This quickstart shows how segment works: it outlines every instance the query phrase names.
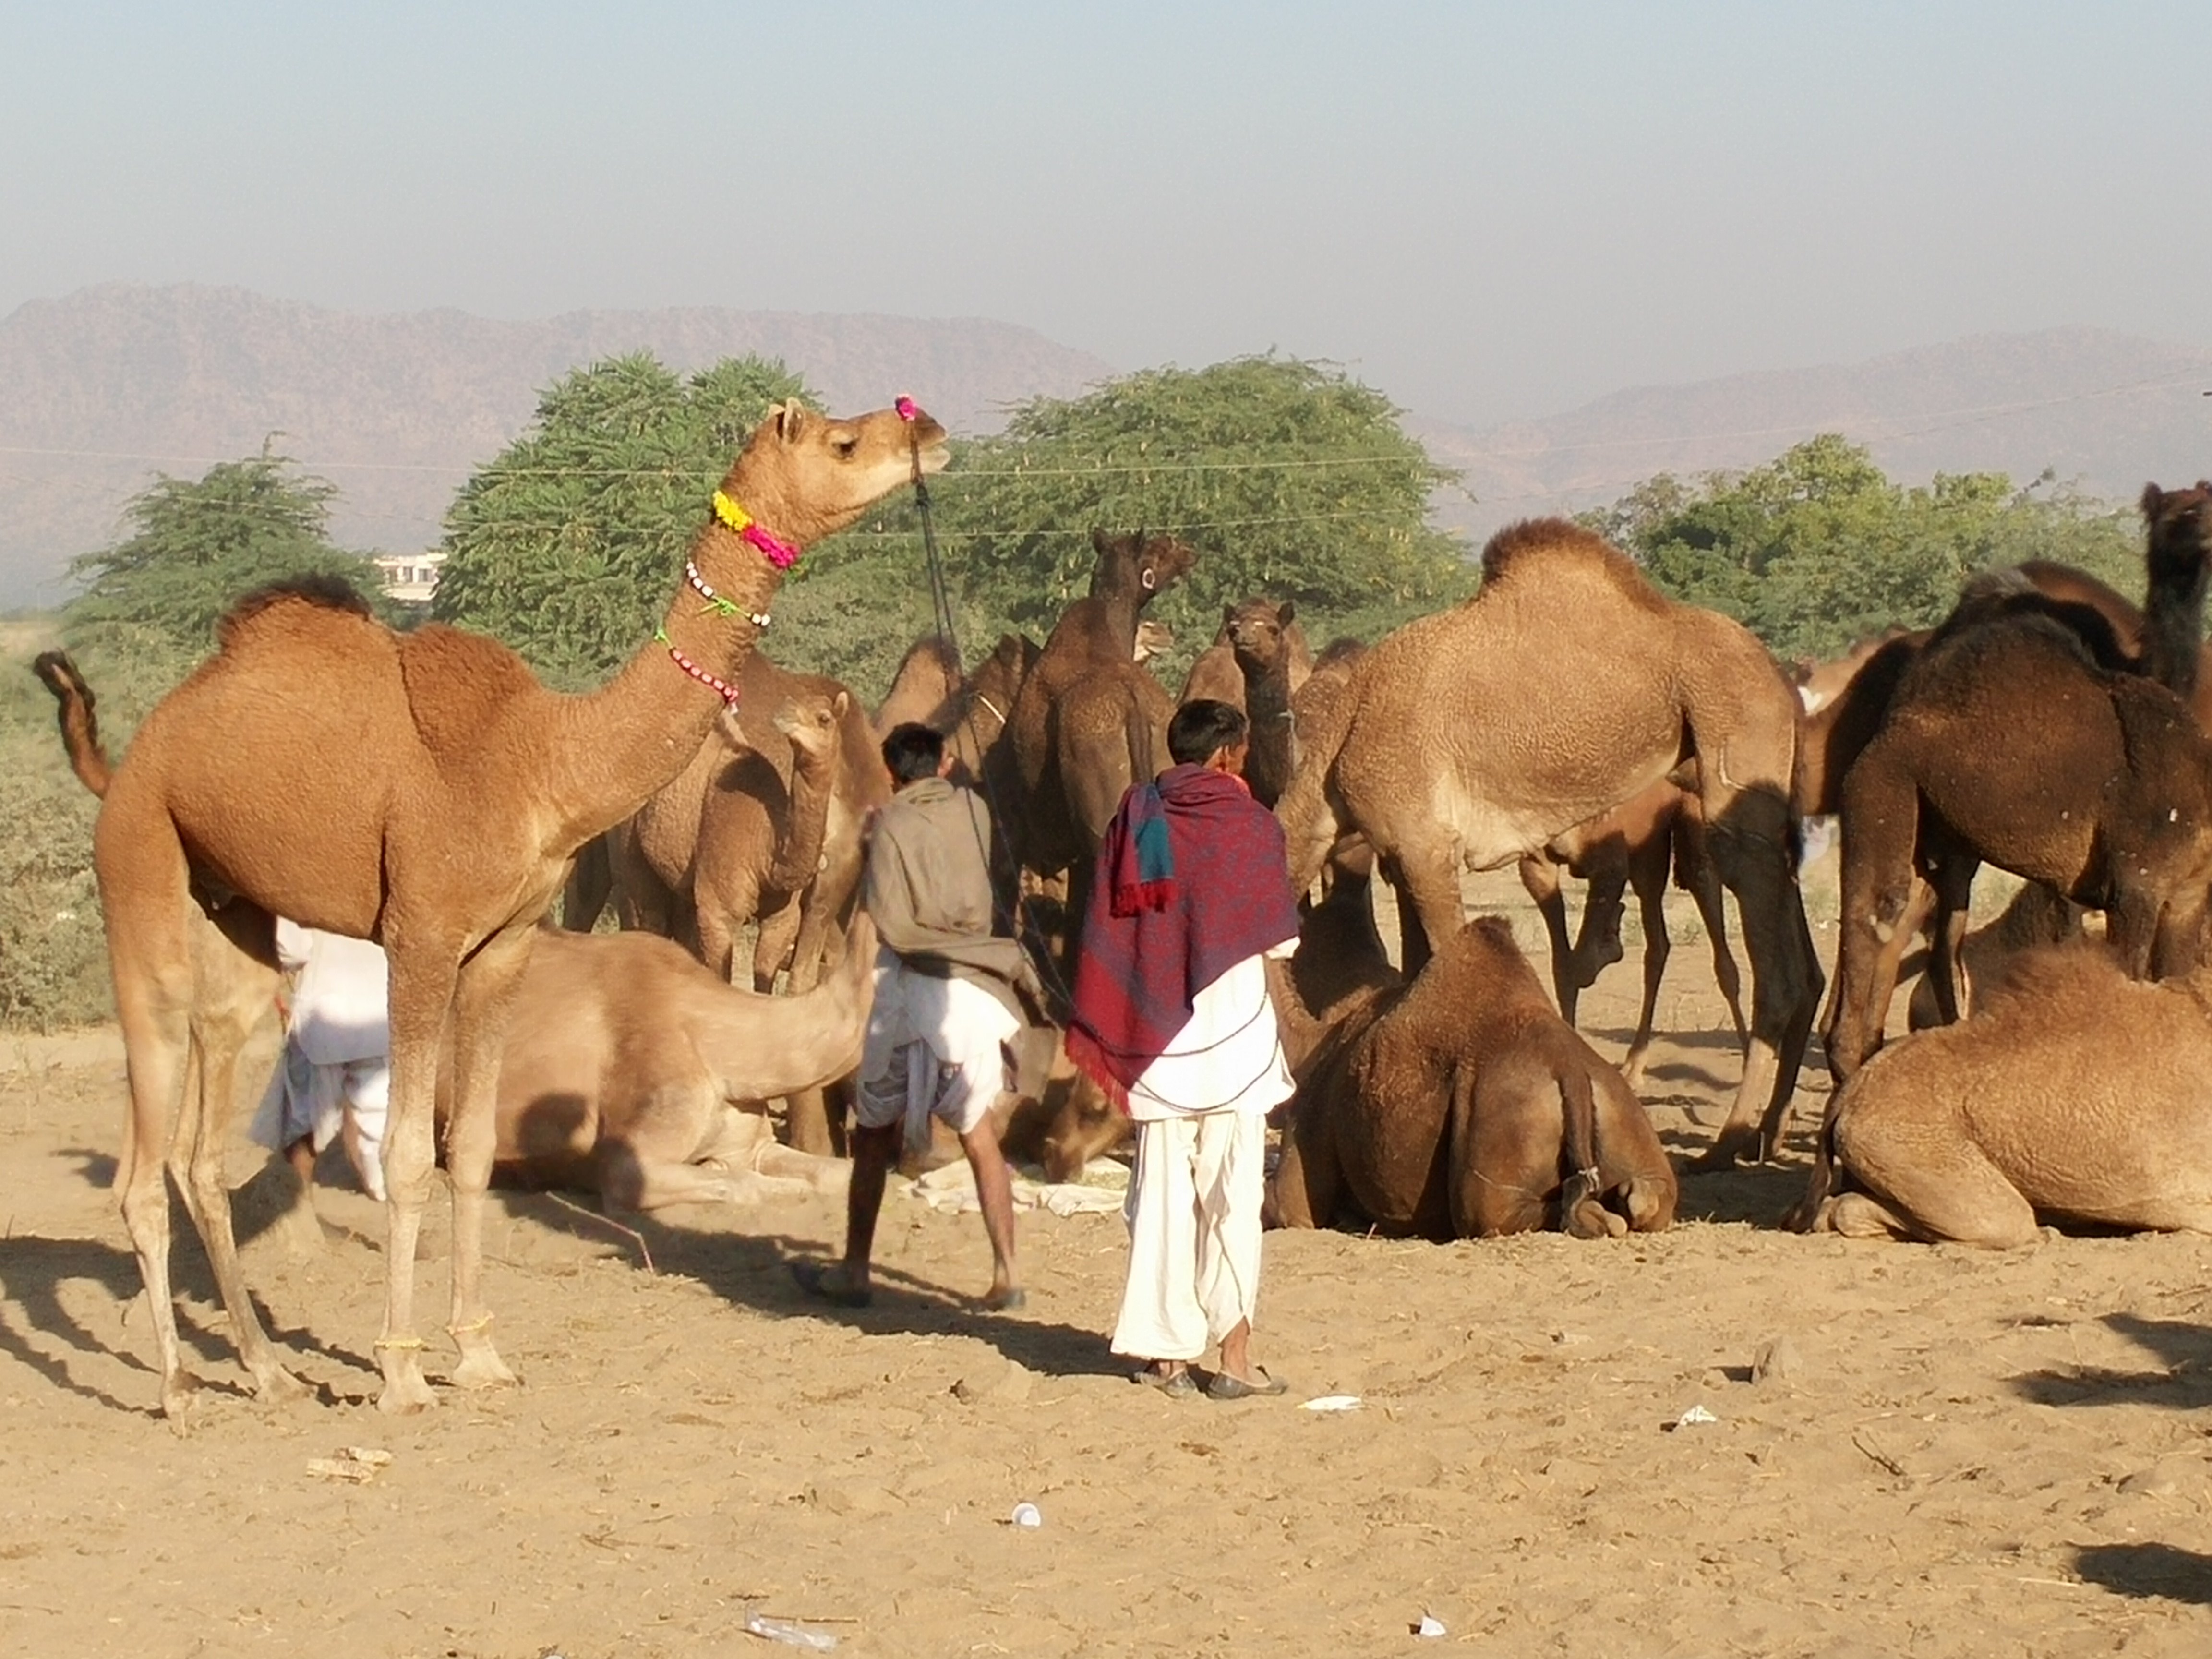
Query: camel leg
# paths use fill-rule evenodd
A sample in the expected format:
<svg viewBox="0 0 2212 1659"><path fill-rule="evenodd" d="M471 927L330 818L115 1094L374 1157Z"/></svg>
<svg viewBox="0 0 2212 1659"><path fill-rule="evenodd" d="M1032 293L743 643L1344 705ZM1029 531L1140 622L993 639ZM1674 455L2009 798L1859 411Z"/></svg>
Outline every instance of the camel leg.
<svg viewBox="0 0 2212 1659"><path fill-rule="evenodd" d="M1686 860L1687 880L1683 883L1693 900L1710 942L1716 981L1727 1004L1741 1048L1747 1043L1747 1027L1741 1001L1740 974L1729 939L1723 888L1700 847L1694 859Z"/></svg>
<svg viewBox="0 0 2212 1659"><path fill-rule="evenodd" d="M1953 852L1940 859L1928 875L1935 906L1930 917L1927 974L1940 1024L1956 1024L1971 1012L1964 965L1963 947L1969 924L1972 883L1979 860Z"/></svg>
<svg viewBox="0 0 2212 1659"><path fill-rule="evenodd" d="M2170 897L2155 926L2149 957L2149 971L2154 979L2166 979L2191 972L2202 963L2204 954L2204 934L2208 895L2203 888L2187 887Z"/></svg>
<svg viewBox="0 0 2212 1659"><path fill-rule="evenodd" d="M1837 980L1827 1037L1829 1069L1838 1085L1846 1080L1880 1046L1898 967L1911 937L1907 923L1915 896L1914 850L1917 834L1918 791L1910 778L1895 775L1876 739L1846 775L1842 852L1843 873Z"/></svg>
<svg viewBox="0 0 2212 1659"><path fill-rule="evenodd" d="M1656 866L1642 849L1630 867L1629 878L1635 889L1644 938L1643 993L1638 1026L1622 1066L1623 1077L1632 1090L1640 1090L1655 1025L1656 1003L1672 947L1663 909L1670 861L1666 838L1656 838L1658 856ZM1738 1032L1741 1037L1741 1018L1738 1014Z"/></svg>
<svg viewBox="0 0 2212 1659"><path fill-rule="evenodd" d="M385 943L390 964L389 1021L392 1074L383 1165L386 1190L386 1302L383 1328L374 1346L384 1382L377 1407L387 1414L416 1412L437 1403L421 1371L422 1340L415 1334L413 1304L416 1257L422 1213L434 1178L434 1121L440 1042L456 984L459 955L434 940L419 945L387 925ZM465 1103L456 1091L456 1132Z"/></svg>
<svg viewBox="0 0 2212 1659"><path fill-rule="evenodd" d="M1573 951L1569 935L1559 866L1546 857L1530 854L1519 860L1519 877L1544 921L1550 943L1551 963L1556 1000L1562 1017L1571 1026L1574 1023L1578 988L1573 971Z"/></svg>
<svg viewBox="0 0 2212 1659"><path fill-rule="evenodd" d="M308 1391L281 1363L252 1304L238 1258L224 1160L226 1134L235 1109L238 1057L259 1021L270 1013L276 988L272 925L267 915L241 903L229 908L221 924L198 926L200 950L192 1027L194 1055L182 1101L179 1130L170 1149L169 1168L205 1248L242 1363L255 1380L258 1395L266 1403L303 1398ZM267 960L257 961L238 940L254 940Z"/></svg>
<svg viewBox="0 0 2212 1659"><path fill-rule="evenodd" d="M803 994L796 982L799 977L795 947L801 926L799 903L794 897L775 910L757 919L756 945L752 969L753 989L764 994L772 991L776 974L788 965L793 972L793 994Z"/></svg>
<svg viewBox="0 0 2212 1659"><path fill-rule="evenodd" d="M2017 1248L2034 1241L2039 1231L2032 1206L1951 1115L1917 1101L1905 1113L1873 1115L1844 1110L1833 1130L1836 1160L1863 1193L1844 1194L1828 1212L1828 1225L1840 1232L1888 1225L1909 1237L1933 1242L1952 1241L1993 1249Z"/></svg>
<svg viewBox="0 0 2212 1659"><path fill-rule="evenodd" d="M453 1026L454 1093L446 1149L453 1210L453 1296L449 1329L461 1352L453 1381L469 1389L511 1385L517 1380L499 1356L489 1333L493 1318L482 1291L483 1232L488 1188L496 1146L496 1092L502 1041L512 1005L532 951L534 931L526 926L494 937L483 945L461 969L455 989Z"/></svg>
<svg viewBox="0 0 2212 1659"><path fill-rule="evenodd" d="M1741 1084L1729 1115L1713 1146L1695 1167L1723 1170L1744 1157L1763 1160L1788 1111L1820 991L1820 976L1788 844L1785 804L1747 794L1738 795L1724 813L1708 808L1708 847L1718 878L1736 896L1753 980L1753 1015Z"/></svg>
<svg viewBox="0 0 2212 1659"><path fill-rule="evenodd" d="M1436 942L1453 939L1465 923L1455 862L1449 849L1440 848L1409 860L1402 854L1384 862L1385 878L1390 880L1397 896L1403 972L1409 981L1416 979L1431 957Z"/></svg>
<svg viewBox="0 0 2212 1659"><path fill-rule="evenodd" d="M698 893L696 916L699 959L725 983L732 983L736 963L736 940L730 912L716 893Z"/></svg>

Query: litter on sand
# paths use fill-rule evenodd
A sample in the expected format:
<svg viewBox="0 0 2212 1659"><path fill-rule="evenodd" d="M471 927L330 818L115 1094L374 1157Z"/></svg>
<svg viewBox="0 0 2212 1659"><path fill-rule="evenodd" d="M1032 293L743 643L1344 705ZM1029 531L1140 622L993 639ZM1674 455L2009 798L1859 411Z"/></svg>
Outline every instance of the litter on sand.
<svg viewBox="0 0 2212 1659"><path fill-rule="evenodd" d="M1081 1213L1117 1212L1124 1206L1127 1172L1122 1166L1105 1159L1109 1170L1122 1178L1120 1188L1100 1184L1108 1174L1086 1165L1081 1182L1054 1183L1031 1178L1028 1172L1017 1176L1011 1183L1016 1209L1041 1209L1063 1218ZM916 1178L911 1184L911 1194L939 1212L959 1213L979 1212L981 1207L970 1168L964 1160L957 1160Z"/></svg>
<svg viewBox="0 0 2212 1659"><path fill-rule="evenodd" d="M1035 1528L1042 1526L1042 1513L1035 1504L1024 1501L1015 1504L1010 1518L1012 1524L1018 1528Z"/></svg>
<svg viewBox="0 0 2212 1659"><path fill-rule="evenodd" d="M362 1484L372 1480L393 1461L391 1452L375 1448L344 1447L335 1458L310 1460L306 1466L307 1473L317 1477Z"/></svg>
<svg viewBox="0 0 2212 1659"><path fill-rule="evenodd" d="M1673 1426L1678 1429L1694 1425L1717 1423L1721 1419L1701 1404L1694 1404L1682 1413Z"/></svg>
<svg viewBox="0 0 2212 1659"><path fill-rule="evenodd" d="M1425 1612L1419 1622L1414 1627L1414 1633L1421 1638L1439 1638L1448 1634L1447 1628L1441 1620Z"/></svg>
<svg viewBox="0 0 2212 1659"><path fill-rule="evenodd" d="M1360 1396L1351 1395L1331 1395L1313 1398L1301 1403L1300 1409L1317 1413L1334 1413L1353 1411L1360 1408L1364 1403Z"/></svg>
<svg viewBox="0 0 2212 1659"><path fill-rule="evenodd" d="M830 1633L809 1630L793 1622L755 1613L748 1615L743 1628L749 1633L786 1644L825 1652L836 1648L838 1638Z"/></svg>

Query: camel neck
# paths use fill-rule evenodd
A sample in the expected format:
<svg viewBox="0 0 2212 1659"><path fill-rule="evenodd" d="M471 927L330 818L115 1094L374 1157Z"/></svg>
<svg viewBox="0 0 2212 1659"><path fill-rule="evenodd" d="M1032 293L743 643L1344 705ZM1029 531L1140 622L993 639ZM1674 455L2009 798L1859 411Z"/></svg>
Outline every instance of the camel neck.
<svg viewBox="0 0 2212 1659"><path fill-rule="evenodd" d="M737 531L712 520L693 542L689 563L699 580L681 584L654 640L647 643L598 691L568 701L562 730L548 757L562 829L573 840L583 841L623 820L680 772L696 753L727 700L716 684L734 687L761 630L756 617L767 615L783 573Z"/></svg>
<svg viewBox="0 0 2212 1659"><path fill-rule="evenodd" d="M828 818L842 745L842 730L825 750L817 752L794 745L785 829L769 876L769 886L793 895L803 890L817 873L826 837Z"/></svg>

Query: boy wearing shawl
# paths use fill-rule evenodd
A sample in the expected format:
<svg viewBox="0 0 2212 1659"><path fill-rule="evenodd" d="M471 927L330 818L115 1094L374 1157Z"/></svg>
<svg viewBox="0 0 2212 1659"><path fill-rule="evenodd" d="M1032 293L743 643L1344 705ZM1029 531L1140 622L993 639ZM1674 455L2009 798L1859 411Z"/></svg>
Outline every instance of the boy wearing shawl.
<svg viewBox="0 0 2212 1659"><path fill-rule="evenodd" d="M1066 1052L1134 1121L1139 1146L1124 1214L1132 1236L1129 1272L1111 1349L1145 1363L1134 1376L1181 1397L1196 1390L1188 1364L1218 1342L1221 1363L1205 1391L1220 1400L1284 1392L1285 1384L1251 1361L1249 1345L1260 1271L1266 1115L1294 1091L1267 988L1264 958L1291 955L1299 931L1282 834L1274 816L1253 800L1240 775L1249 743L1245 715L1227 703L1199 699L1179 708L1169 728L1170 770L1127 791L1102 842L1076 980Z"/></svg>
<svg viewBox="0 0 2212 1659"><path fill-rule="evenodd" d="M1027 965L1016 940L993 934L989 814L975 794L945 780L951 761L939 732L911 722L894 728L882 744L883 758L898 790L878 812L869 833L862 902L877 927L879 946L858 1082L845 1258L825 1271L795 1263L801 1284L812 1294L841 1305L860 1307L870 1302L872 1238L888 1174L903 1143L926 1150L933 1115L957 1133L972 1171L995 1265L987 1308L1018 1309L1026 1299L1017 1281L1011 1182L989 1109L1013 1081L1008 1050L1023 1028Z"/></svg>

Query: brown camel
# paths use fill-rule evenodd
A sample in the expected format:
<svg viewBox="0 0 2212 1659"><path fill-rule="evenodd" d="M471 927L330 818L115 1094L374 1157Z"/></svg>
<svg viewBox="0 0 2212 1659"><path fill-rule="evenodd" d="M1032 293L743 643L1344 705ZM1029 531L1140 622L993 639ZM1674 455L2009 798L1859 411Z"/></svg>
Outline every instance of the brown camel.
<svg viewBox="0 0 2212 1659"><path fill-rule="evenodd" d="M2052 600L2014 572L1972 582L1959 608L1902 672L1878 732L1850 765L1844 781L1843 908L1836 988L1828 1030L1829 1068L1842 1082L1881 1044L1882 1018L1898 975L1916 869L1935 893L1930 972L1943 1019L1957 1018L1958 960L1973 874L1984 861L2046 884L2073 902L2106 911L2106 938L2132 976L2163 977L2195 965L2212 874L2212 743L2179 695L2137 672L2102 618L2087 628L2075 613L2095 611ZM2194 673L2207 560L2212 558L2212 489L2164 493L2153 487L2143 497L2152 550L2144 638L2188 642L2163 659L2147 647L2142 664L2178 659Z"/></svg>
<svg viewBox="0 0 2212 1659"><path fill-rule="evenodd" d="M1133 661L1140 611L1190 569L1196 555L1171 536L1092 534L1097 559L1089 595L1067 607L1020 689L1010 720L1011 760L1019 803L1010 830L1022 867L1047 880L1066 872L1063 972L1072 983L1073 957L1097 846L1123 793L1134 781L1152 778L1166 762L1165 729L1174 707L1155 677Z"/></svg>
<svg viewBox="0 0 2212 1659"><path fill-rule="evenodd" d="M1653 1032L1657 1000L1671 946L1663 907L1669 875L1693 898L1711 945L1716 978L1732 1017L1740 1045L1747 1036L1737 967L1728 942L1722 889L1705 852L1696 799L1663 780L1615 810L1554 838L1540 853L1522 858L1518 873L1547 926L1553 984L1560 1013L1570 1025L1575 1024L1579 994L1623 955L1624 894L1632 888L1637 895L1644 940L1643 994L1637 1029L1621 1065L1631 1090L1640 1089ZM1561 879L1564 873L1589 884L1579 929L1570 940Z"/></svg>
<svg viewBox="0 0 2212 1659"><path fill-rule="evenodd" d="M1250 740L1244 775L1255 798L1272 809L1287 786L1295 759L1293 700L1312 674L1314 662L1289 600L1278 605L1255 599L1225 611L1225 626L1243 683L1241 704L1250 720Z"/></svg>
<svg viewBox="0 0 2212 1659"><path fill-rule="evenodd" d="M676 944L641 932L587 936L547 929L538 937L514 997L499 1074L495 1167L506 1178L597 1192L610 1210L648 1210L681 1203L747 1202L767 1195L842 1192L850 1165L778 1146L766 1114L765 1101L819 1087L856 1068L868 1012L875 944L872 925L862 915L849 933L843 960L813 991L778 999L725 984Z"/></svg>
<svg viewBox="0 0 2212 1659"><path fill-rule="evenodd" d="M1461 870L1492 868L1547 848L1555 837L1632 799L1694 756L1712 867L1738 902L1753 981L1751 1036L1741 1088L1709 1160L1722 1164L1771 1148L1787 1110L1821 987L1796 884L1790 796L1799 707L1790 687L1758 640L1732 619L1665 599L1624 555L1571 522L1548 519L1509 527L1485 548L1485 581L1476 598L1400 629L1358 660L1325 725L1318 722L1279 805L1297 889L1307 889L1344 833L1364 833L1399 893L1405 964L1417 972L1432 941L1459 933Z"/></svg>
<svg viewBox="0 0 2212 1659"><path fill-rule="evenodd" d="M597 693L562 697L541 686L518 657L490 639L434 624L396 635L335 584L285 584L242 600L220 627L217 653L149 714L108 784L94 842L131 1097L116 1183L149 1295L166 1412L181 1413L195 1385L180 1362L170 1287L164 1152L209 1253L242 1360L264 1397L298 1395L246 1293L231 1231L222 1151L240 1050L276 989L272 915L384 945L391 970L392 1107L383 1166L390 1194L380 1407L405 1412L434 1402L422 1370L413 1303L416 1245L432 1179L434 1100L441 1057L453 1067L454 1109L448 1151L454 1205L451 1331L461 1353L453 1380L471 1388L513 1381L492 1340L481 1281L483 1199L495 1148L496 1072L507 1015L541 918L581 845L631 813L695 756L739 670L793 550L854 522L872 502L945 460L942 427L890 410L838 421L790 404L773 410L736 459L696 538L661 632Z"/></svg>
<svg viewBox="0 0 2212 1659"><path fill-rule="evenodd" d="M1234 607L1227 607L1224 613L1224 623L1210 645L1194 661L1177 699L1178 706L1199 700L1221 701L1243 710L1245 695L1244 678L1226 620L1234 614Z"/></svg>
<svg viewBox="0 0 2212 1659"><path fill-rule="evenodd" d="M698 932L699 958L726 982L737 982L736 935L747 923L757 924L750 981L756 991L767 994L793 954L804 903L822 862L849 695L808 686L786 699L769 720L788 750L773 759L752 748L737 719L726 714L719 725L728 744L724 763L704 796L693 864L691 898Z"/></svg>
<svg viewBox="0 0 2212 1659"><path fill-rule="evenodd" d="M1954 999L1961 1019L1972 1018L1977 1011L1978 988L1995 985L2008 972L2013 961L2027 951L2083 939L2083 908L2040 883L2025 884L1997 916L1966 934L1960 953L1960 977ZM1909 1028L1916 1032L1948 1024L1925 952L1909 1001ZM1908 956L1900 974L1914 972L1914 960Z"/></svg>
<svg viewBox="0 0 2212 1659"><path fill-rule="evenodd" d="M1324 1043L1291 1106L1291 1120L1274 1184L1274 1213L1284 1226L1326 1226L1356 1219L1387 1233L1443 1238L1497 1236L1555 1224L1583 1238L1668 1227L1677 1203L1677 1180L1644 1109L1619 1073L1559 1018L1502 918L1468 922L1434 955L1412 985L1377 994Z"/></svg>
<svg viewBox="0 0 2212 1659"><path fill-rule="evenodd" d="M2130 980L2110 952L2080 945L2034 950L2019 958L1970 1021L1920 1033L1875 1056L1832 1097L1808 1192L1795 1218L1798 1225L1853 1236L1955 1241L2002 1249L2033 1242L2039 1218L2136 1230L2212 1231L2212 969L2154 985Z"/></svg>

